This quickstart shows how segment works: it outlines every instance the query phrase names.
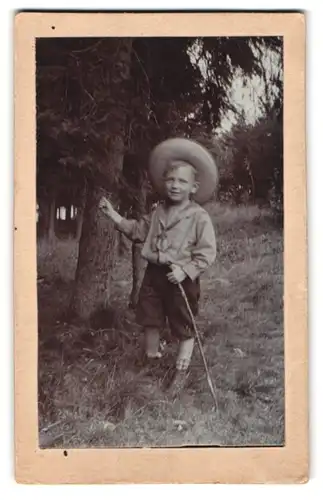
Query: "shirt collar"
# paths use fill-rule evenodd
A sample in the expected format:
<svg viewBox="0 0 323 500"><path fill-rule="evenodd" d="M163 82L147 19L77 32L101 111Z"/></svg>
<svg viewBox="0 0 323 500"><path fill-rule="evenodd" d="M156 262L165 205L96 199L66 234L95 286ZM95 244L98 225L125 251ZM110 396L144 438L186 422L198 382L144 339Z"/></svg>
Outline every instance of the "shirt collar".
<svg viewBox="0 0 323 500"><path fill-rule="evenodd" d="M165 209L165 204L163 203L160 204L157 209L157 215L159 222L164 229L169 229L175 226L179 222L184 219L190 217L200 209L199 205L195 201L190 201L188 204L181 208L177 211L173 213L171 218L169 218L167 213Z"/></svg>

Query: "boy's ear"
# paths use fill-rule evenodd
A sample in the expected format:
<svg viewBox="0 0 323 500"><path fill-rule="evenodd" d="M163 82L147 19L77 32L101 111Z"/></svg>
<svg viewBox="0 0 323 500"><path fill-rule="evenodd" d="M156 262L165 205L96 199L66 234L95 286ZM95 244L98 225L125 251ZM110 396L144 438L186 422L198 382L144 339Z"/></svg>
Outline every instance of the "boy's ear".
<svg viewBox="0 0 323 500"><path fill-rule="evenodd" d="M199 182L197 181L195 181L192 187L191 193L194 194L196 193L199 187Z"/></svg>

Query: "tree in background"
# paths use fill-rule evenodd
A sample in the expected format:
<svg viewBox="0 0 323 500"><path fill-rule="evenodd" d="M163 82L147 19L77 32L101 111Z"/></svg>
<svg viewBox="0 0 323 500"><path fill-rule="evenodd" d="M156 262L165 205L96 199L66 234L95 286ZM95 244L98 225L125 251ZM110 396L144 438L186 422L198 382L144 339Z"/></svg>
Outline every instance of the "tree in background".
<svg viewBox="0 0 323 500"><path fill-rule="evenodd" d="M49 137L57 143L56 151L59 156L58 169L62 166L66 169L80 169L86 188L86 198L84 212L82 233L79 245L79 253L74 290L70 310L75 317L86 320L98 309L107 307L109 296L109 283L115 255L116 234L110 221L99 211L98 204L103 192L118 193L118 180L122 170L126 119L126 111L129 106L128 87L132 39L122 39L108 38L97 41L72 39L39 40L40 44L37 48L37 69L39 73L38 84L40 91L38 98L38 131L49 129ZM46 74L48 60L55 69L51 68L58 80L56 87L42 85L42 72ZM42 157L43 143L39 143L38 154ZM41 163L40 168L46 168L49 164Z"/></svg>
<svg viewBox="0 0 323 500"><path fill-rule="evenodd" d="M221 139L222 145L225 175L221 179L222 194L230 194L235 203L247 201L261 205L271 205L279 221L282 222L283 206L283 81L282 58L282 45L276 52L268 51L264 53L262 48L254 51L262 62L260 72L256 78L256 89L262 88L262 92L256 95L255 105L258 113L256 120L252 123L248 122L244 113L240 113L238 120L229 132L223 135Z"/></svg>

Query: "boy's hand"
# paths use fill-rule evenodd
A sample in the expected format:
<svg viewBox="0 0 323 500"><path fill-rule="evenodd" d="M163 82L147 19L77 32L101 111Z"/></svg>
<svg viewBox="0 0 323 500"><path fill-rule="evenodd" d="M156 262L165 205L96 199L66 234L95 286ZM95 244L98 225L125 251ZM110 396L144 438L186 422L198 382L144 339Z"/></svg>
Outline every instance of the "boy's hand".
<svg viewBox="0 0 323 500"><path fill-rule="evenodd" d="M119 224L122 220L122 216L115 210L110 202L107 198L103 197L102 197L99 203L99 207L111 220L117 224Z"/></svg>
<svg viewBox="0 0 323 500"><path fill-rule="evenodd" d="M106 215L111 217L115 212L115 211L112 205L108 199L104 197L102 197L99 203L99 207Z"/></svg>
<svg viewBox="0 0 323 500"><path fill-rule="evenodd" d="M172 271L171 272L167 274L167 277L170 282L174 284L178 284L182 282L187 277L185 273L180 266L174 265L171 266Z"/></svg>

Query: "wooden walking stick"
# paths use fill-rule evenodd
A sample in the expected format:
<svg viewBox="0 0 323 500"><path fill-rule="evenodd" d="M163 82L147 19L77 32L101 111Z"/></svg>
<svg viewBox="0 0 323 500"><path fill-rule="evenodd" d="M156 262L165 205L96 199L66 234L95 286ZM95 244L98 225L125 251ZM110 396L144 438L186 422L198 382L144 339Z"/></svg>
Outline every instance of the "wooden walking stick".
<svg viewBox="0 0 323 500"><path fill-rule="evenodd" d="M213 385L209 370L207 364L203 349L201 337L196 324L195 319L188 301L186 294L182 285L178 283L179 288L182 295L186 304L187 309L190 315L192 321L193 327L200 351L203 361L206 373L207 380L215 405L215 411L219 410L218 409L218 405L216 393Z"/></svg>

